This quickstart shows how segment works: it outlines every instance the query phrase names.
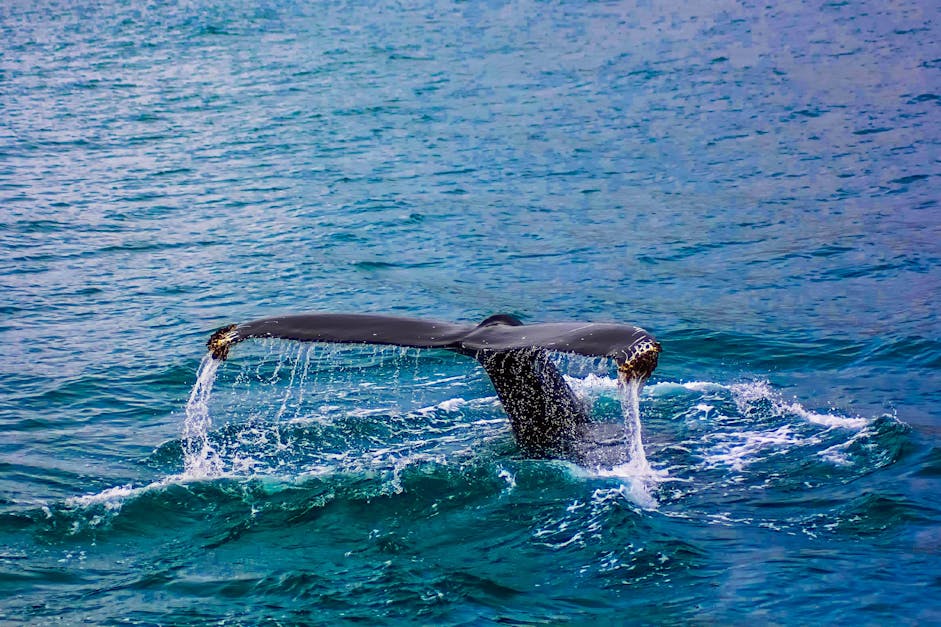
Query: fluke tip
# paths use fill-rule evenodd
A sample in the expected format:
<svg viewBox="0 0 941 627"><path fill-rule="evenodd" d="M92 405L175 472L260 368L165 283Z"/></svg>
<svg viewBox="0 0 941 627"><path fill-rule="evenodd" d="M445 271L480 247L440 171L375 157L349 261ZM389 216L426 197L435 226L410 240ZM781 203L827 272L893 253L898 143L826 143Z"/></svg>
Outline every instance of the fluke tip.
<svg viewBox="0 0 941 627"><path fill-rule="evenodd" d="M219 360L223 360L227 359L229 351L236 338L235 329L237 324L232 324L223 327L215 331L210 337L207 343L207 346L213 358Z"/></svg>

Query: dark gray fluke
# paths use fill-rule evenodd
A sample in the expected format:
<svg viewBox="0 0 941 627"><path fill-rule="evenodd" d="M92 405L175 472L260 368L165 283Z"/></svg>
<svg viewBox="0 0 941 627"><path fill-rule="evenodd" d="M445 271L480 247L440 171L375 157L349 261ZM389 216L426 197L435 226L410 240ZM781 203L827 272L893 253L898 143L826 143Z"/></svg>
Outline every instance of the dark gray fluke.
<svg viewBox="0 0 941 627"><path fill-rule="evenodd" d="M619 378L646 380L656 367L661 346L648 332L636 326L605 323L548 323L524 325L516 318L505 314L492 316L476 326L380 315L317 313L273 317L221 328L210 336L208 347L214 358L224 360L234 344L250 338L276 338L312 342L373 344L446 349L473 357L485 368L509 417L516 441L526 455L534 457L574 457L590 421L588 413L549 358L548 351L614 359L618 363Z"/></svg>

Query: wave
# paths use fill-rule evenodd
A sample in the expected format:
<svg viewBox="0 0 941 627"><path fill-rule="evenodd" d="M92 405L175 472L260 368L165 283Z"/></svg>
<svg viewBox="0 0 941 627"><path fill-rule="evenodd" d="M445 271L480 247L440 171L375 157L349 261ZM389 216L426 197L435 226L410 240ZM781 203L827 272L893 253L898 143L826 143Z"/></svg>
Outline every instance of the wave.
<svg viewBox="0 0 941 627"><path fill-rule="evenodd" d="M603 503L616 499L640 511L657 512L669 518L701 515L714 524L762 524L754 512L738 513L756 488L773 491L843 485L898 460L908 429L893 416L865 417L812 409L785 397L766 380L726 383L707 381L659 381L644 387L640 395L643 459L585 468L566 462L519 459L499 403L477 374L438 370L431 374L378 360L369 362L366 381L335 374L313 376L322 367L308 350L288 356L269 350L274 363L251 365L222 377L212 359L204 363L187 407L183 436L159 447L146 461L151 468L170 472L149 482L112 487L97 493L77 496L45 508L43 516L57 529L76 534L109 526L129 504L163 499L188 503L192 494L216 491L252 506L298 491L324 506L336 498L365 502L394 495L435 501L441 493L512 494L532 488L534 477L545 476L551 484L587 490ZM565 378L601 422L624 424L622 391L615 377L591 372ZM385 394L411 386L421 392L406 399ZM730 504L728 511L714 512L716 502ZM382 403L377 408L362 404L366 398Z"/></svg>

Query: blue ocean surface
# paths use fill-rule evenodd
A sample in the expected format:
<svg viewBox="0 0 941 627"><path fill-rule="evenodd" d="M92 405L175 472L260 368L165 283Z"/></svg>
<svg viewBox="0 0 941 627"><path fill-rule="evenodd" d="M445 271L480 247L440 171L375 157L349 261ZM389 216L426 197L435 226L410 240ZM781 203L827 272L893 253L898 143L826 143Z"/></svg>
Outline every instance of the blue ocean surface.
<svg viewBox="0 0 941 627"><path fill-rule="evenodd" d="M675 624L941 624L941 4L930 2L561 2L106 0L97 1L5 0L0 7L0 618L4 624ZM471 359L443 351L254 340L238 345L222 365L206 358L205 340L218 326L297 312L370 312L469 323L503 312L525 320L621 322L645 327L663 344L659 367L639 395L644 464L583 466L521 455L487 374ZM564 357L567 380L599 421L629 427L630 413L610 363Z"/></svg>

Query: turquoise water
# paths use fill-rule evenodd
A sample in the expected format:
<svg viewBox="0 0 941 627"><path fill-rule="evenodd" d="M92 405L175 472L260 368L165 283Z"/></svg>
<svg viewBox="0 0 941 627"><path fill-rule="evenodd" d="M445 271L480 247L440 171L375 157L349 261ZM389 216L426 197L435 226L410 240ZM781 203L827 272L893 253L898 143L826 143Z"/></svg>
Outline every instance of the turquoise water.
<svg viewBox="0 0 941 627"><path fill-rule="evenodd" d="M941 160L941 10L933 3L714 4L708 8L621 3L428 3L54 2L13 0L0 6L0 605L2 622L127 624L544 623L941 623L941 377L939 164ZM518 454L491 384L473 361L445 353L246 341L215 374L202 363L207 335L221 325L283 312L362 311L471 322L505 311L530 322L581 320L637 323L664 344L659 369L639 395L648 472L525 459ZM599 420L621 425L625 414L609 365L571 361L566 371Z"/></svg>

